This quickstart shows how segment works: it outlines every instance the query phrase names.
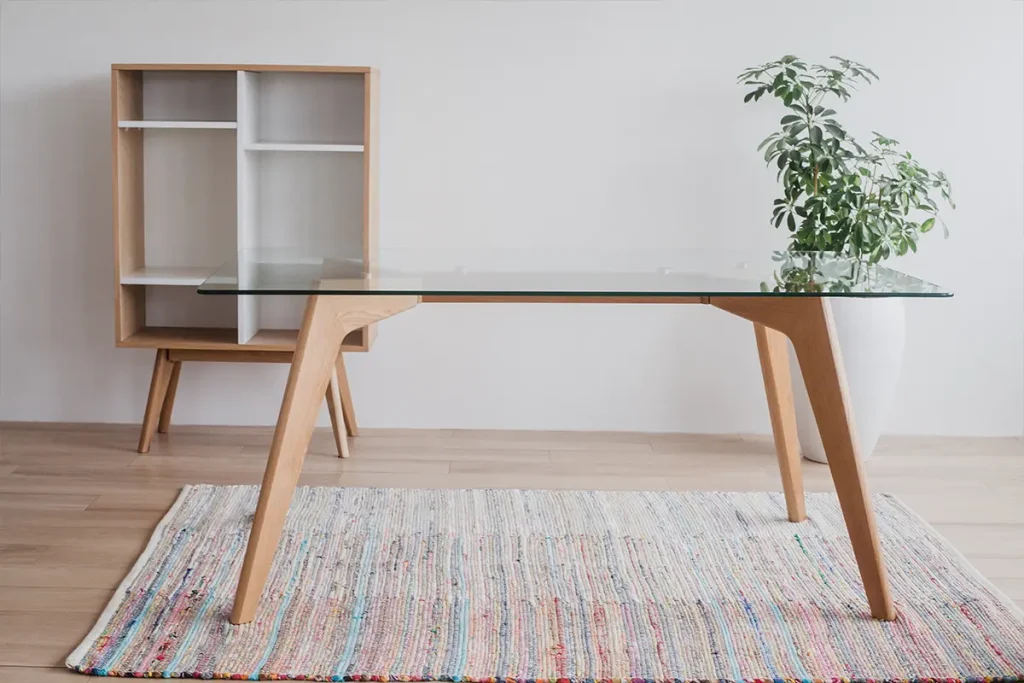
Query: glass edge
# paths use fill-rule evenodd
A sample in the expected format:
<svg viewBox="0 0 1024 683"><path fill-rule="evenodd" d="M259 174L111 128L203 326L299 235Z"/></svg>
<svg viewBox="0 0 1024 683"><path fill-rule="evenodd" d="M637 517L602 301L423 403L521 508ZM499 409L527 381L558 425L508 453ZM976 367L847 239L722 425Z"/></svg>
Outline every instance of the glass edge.
<svg viewBox="0 0 1024 683"><path fill-rule="evenodd" d="M600 298L645 298L656 299L686 297L755 298L952 298L955 293L946 291L928 292L833 292L825 293L803 292L711 292L707 291L691 292L576 292L550 291L482 291L376 290L347 291L339 290L304 290L272 289L250 290L228 289L208 289L198 288L197 293L202 295L225 296L299 296L303 295L348 296L438 296L499 298L504 297L526 298L531 297L562 297L571 299Z"/></svg>

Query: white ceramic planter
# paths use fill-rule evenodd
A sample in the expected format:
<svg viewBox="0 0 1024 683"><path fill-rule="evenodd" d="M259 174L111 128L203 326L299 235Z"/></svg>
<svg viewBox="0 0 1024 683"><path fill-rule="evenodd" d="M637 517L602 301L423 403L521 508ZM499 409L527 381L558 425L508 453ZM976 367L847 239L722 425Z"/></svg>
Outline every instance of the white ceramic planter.
<svg viewBox="0 0 1024 683"><path fill-rule="evenodd" d="M873 453L882 429L891 409L902 364L905 344L905 308L900 298L859 299L855 298L832 298L830 302L848 384L861 457L866 460ZM790 352L799 440L804 457L817 462L827 462L826 457L794 353L790 347Z"/></svg>

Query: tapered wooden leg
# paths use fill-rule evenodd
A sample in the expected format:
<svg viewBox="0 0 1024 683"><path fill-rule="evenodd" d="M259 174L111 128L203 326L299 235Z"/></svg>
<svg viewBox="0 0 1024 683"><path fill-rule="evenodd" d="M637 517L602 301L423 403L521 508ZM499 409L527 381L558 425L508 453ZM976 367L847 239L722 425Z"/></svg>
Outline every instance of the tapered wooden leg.
<svg viewBox="0 0 1024 683"><path fill-rule="evenodd" d="M314 296L309 297L266 467L230 619L233 624L247 623L254 618L271 565L318 413L340 350L341 343L346 333L413 307L419 302L419 297L401 296Z"/></svg>
<svg viewBox="0 0 1024 683"><path fill-rule="evenodd" d="M790 522L803 522L806 518L805 504L797 429L787 349L788 343L784 334L754 322L756 340L764 382L777 455Z"/></svg>
<svg viewBox="0 0 1024 683"><path fill-rule="evenodd" d="M181 361L171 362L171 368L169 380L159 418L157 431L160 433L167 433L171 422L171 418L181 369Z"/></svg>
<svg viewBox="0 0 1024 683"><path fill-rule="evenodd" d="M168 353L166 349L157 349L147 403L144 414L138 448L138 452L143 453L149 452L151 443L158 424L170 378L172 364L168 358Z"/></svg>
<svg viewBox="0 0 1024 683"><path fill-rule="evenodd" d="M348 435L352 437L358 436L358 427L351 392L344 361L343 354L339 353L336 363L336 367L337 383L339 391L345 427Z"/></svg>
<svg viewBox="0 0 1024 683"><path fill-rule="evenodd" d="M805 323L793 339L795 349L853 547L872 614L876 619L891 620L896 619L867 484L860 459L850 400L830 307L827 299L812 299Z"/></svg>
<svg viewBox="0 0 1024 683"><path fill-rule="evenodd" d="M336 369L332 369L330 379L326 393L326 399L334 436L339 456L343 458L349 457L348 436L345 424L339 380Z"/></svg>
<svg viewBox="0 0 1024 683"><path fill-rule="evenodd" d="M879 620L892 620L896 618L867 485L859 455L856 435L845 376L828 299L815 297L755 297L725 298L711 297L713 305L786 334L793 343L821 437L872 615Z"/></svg>

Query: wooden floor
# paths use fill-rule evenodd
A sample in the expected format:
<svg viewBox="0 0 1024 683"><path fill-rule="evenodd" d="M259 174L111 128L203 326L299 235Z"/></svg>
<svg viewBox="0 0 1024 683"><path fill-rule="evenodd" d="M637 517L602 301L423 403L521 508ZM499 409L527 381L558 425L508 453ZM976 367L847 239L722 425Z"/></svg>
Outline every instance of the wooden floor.
<svg viewBox="0 0 1024 683"><path fill-rule="evenodd" d="M272 432L263 428L172 428L171 435L159 435L148 455L136 454L138 427L1 425L0 430L0 682L74 680L74 675L60 669L67 654L84 636L184 483L259 483ZM330 431L319 430L307 458L301 484L412 487L495 487L706 490L781 490L772 443L768 437L526 432L372 431L353 440L350 460L337 459ZM999 587L1024 607L1024 443L1021 439L891 438L884 440L868 467L873 492L894 492L932 523ZM832 488L826 466L804 462L806 489L821 492Z"/></svg>

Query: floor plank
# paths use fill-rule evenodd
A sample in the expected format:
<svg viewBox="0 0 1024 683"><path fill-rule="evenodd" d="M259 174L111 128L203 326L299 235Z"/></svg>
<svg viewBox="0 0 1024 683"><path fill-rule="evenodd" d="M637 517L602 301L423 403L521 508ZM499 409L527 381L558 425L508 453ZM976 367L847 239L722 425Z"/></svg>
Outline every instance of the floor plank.
<svg viewBox="0 0 1024 683"><path fill-rule="evenodd" d="M63 667L45 668L28 667L0 666L0 681L14 683L67 683L82 678Z"/></svg>

